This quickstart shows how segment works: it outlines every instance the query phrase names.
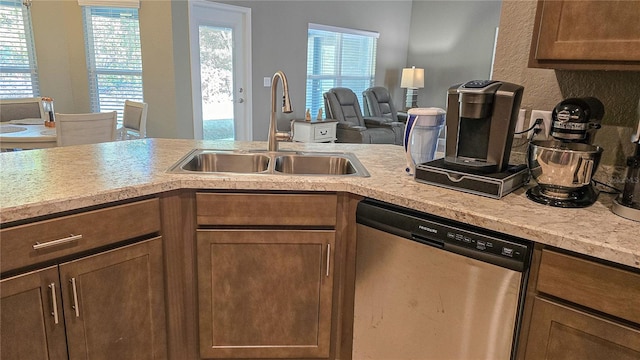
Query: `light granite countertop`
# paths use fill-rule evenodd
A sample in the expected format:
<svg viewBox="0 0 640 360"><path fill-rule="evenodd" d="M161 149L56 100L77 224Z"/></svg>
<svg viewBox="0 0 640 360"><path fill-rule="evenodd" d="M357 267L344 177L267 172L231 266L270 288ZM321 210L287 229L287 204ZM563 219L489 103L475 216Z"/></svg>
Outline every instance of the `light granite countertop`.
<svg viewBox="0 0 640 360"><path fill-rule="evenodd" d="M610 211L612 195L601 193L596 204L584 209L564 209L540 205L526 198L524 187L498 200L420 183L404 173L405 159L402 147L389 145L279 143L282 150L338 151L354 153L370 173L371 177L300 176L253 174L171 174L166 170L193 148L226 149L255 149L266 150L266 142L201 141L168 139L144 139L137 140L47 149L0 153L0 222L4 223L182 188L209 189L343 191L369 197L565 249L640 269L640 223L618 217Z"/></svg>

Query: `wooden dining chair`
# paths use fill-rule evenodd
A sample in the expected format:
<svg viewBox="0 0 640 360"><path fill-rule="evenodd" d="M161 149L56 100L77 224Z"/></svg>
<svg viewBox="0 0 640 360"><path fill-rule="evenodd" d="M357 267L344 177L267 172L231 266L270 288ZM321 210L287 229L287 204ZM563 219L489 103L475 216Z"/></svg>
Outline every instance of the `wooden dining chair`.
<svg viewBox="0 0 640 360"><path fill-rule="evenodd" d="M38 97L32 98L24 98L4 99L0 99L0 122L7 122L12 120L35 119L42 119L42 122L47 121L48 117L43 108L42 99Z"/></svg>
<svg viewBox="0 0 640 360"><path fill-rule="evenodd" d="M127 100L125 102L123 114L123 127L119 129L118 138L122 140L131 139L142 138L146 137L146 123L148 104L143 102L138 102Z"/></svg>
<svg viewBox="0 0 640 360"><path fill-rule="evenodd" d="M112 141L116 141L116 131L117 111L101 113L71 114L62 114L56 113L56 126L57 146L61 146L98 143Z"/></svg>

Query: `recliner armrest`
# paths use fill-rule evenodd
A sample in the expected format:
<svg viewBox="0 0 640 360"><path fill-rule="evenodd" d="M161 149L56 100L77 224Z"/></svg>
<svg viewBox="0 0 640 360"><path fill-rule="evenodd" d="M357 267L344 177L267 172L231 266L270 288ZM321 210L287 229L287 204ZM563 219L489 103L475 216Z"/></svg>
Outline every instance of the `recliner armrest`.
<svg viewBox="0 0 640 360"><path fill-rule="evenodd" d="M401 122L395 121L391 121L391 120L387 118L377 117L367 117L369 118L364 118L365 123L367 126L380 127L389 127L404 126L405 124Z"/></svg>
<svg viewBox="0 0 640 360"><path fill-rule="evenodd" d="M366 130L366 127L358 125L348 122L338 122L337 127L337 128L341 129L345 129L358 131L362 131Z"/></svg>

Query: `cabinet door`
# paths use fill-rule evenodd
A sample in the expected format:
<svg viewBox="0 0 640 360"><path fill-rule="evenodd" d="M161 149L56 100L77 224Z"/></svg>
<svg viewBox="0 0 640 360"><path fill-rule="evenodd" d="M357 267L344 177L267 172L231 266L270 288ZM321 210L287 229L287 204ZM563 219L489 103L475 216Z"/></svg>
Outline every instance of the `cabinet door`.
<svg viewBox="0 0 640 360"><path fill-rule="evenodd" d="M591 360L611 359L622 360L635 360L640 358L640 329L629 327L540 298L535 297L530 331L526 347L526 359L568 360L572 359Z"/></svg>
<svg viewBox="0 0 640 360"><path fill-rule="evenodd" d="M640 8L640 1L619 0L609 1L594 0L576 1L554 1L540 0L538 7L537 16L532 45L532 61L560 61L581 63L586 66L604 64L616 64L640 67Z"/></svg>
<svg viewBox="0 0 640 360"><path fill-rule="evenodd" d="M83 258L60 265L60 277L63 288L68 347L71 359L166 359L166 337L164 307L162 250L161 237L153 239Z"/></svg>
<svg viewBox="0 0 640 360"><path fill-rule="evenodd" d="M2 280L0 284L0 312L1 316L0 325L1 332L0 351L0 358L4 360L21 359L31 359L35 360L46 359L67 359L65 332L63 319L57 265L34 272Z"/></svg>
<svg viewBox="0 0 640 360"><path fill-rule="evenodd" d="M203 358L325 358L329 356L330 342L333 272L332 250L335 239L335 231L323 230L200 230L197 235L200 353Z"/></svg>

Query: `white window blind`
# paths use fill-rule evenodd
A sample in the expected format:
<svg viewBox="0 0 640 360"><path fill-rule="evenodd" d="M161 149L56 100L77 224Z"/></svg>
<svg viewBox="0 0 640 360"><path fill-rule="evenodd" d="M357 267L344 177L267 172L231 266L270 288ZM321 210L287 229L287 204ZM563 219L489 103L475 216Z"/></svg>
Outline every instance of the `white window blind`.
<svg viewBox="0 0 640 360"><path fill-rule="evenodd" d="M123 8L84 6L83 11L85 30L85 45L87 61L91 110L95 112L118 111L118 120L121 121L124 104L126 100L143 102L142 69L138 13L138 8Z"/></svg>
<svg viewBox="0 0 640 360"><path fill-rule="evenodd" d="M310 23L308 29L307 70L306 97L306 106L314 115L319 108L323 108L323 93L334 87L346 87L354 91L362 106L362 92L374 84L376 51L378 33L365 31L328 26Z"/></svg>
<svg viewBox="0 0 640 360"><path fill-rule="evenodd" d="M29 9L22 4L22 0L0 0L0 98L28 98L40 96L38 80L37 65L31 20Z"/></svg>

